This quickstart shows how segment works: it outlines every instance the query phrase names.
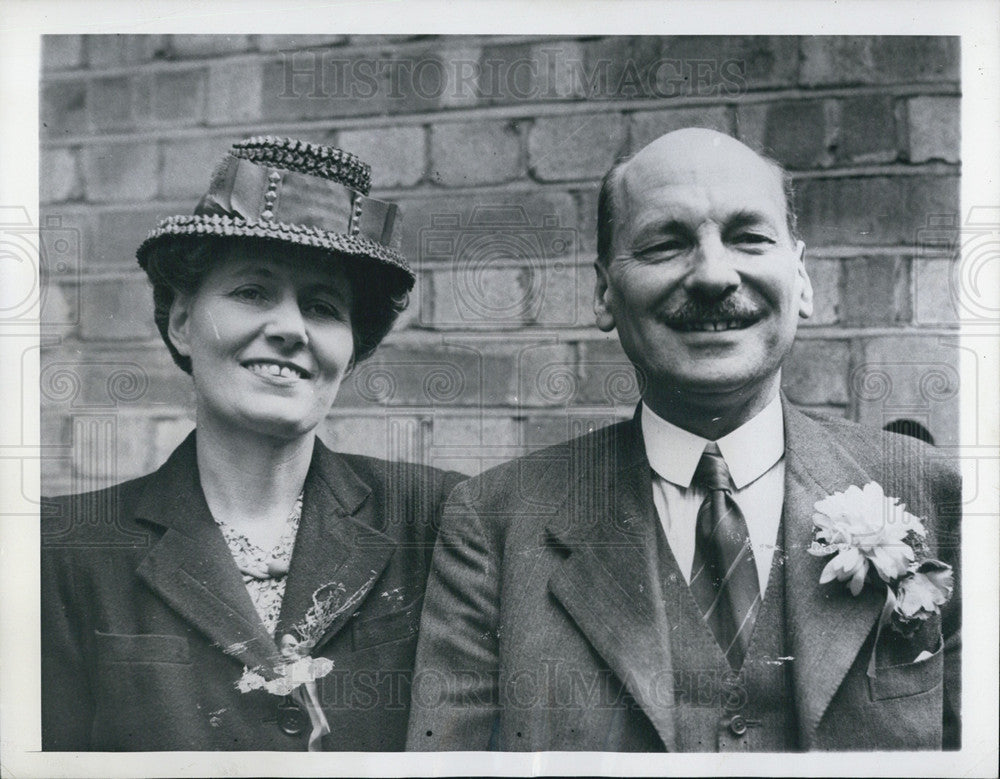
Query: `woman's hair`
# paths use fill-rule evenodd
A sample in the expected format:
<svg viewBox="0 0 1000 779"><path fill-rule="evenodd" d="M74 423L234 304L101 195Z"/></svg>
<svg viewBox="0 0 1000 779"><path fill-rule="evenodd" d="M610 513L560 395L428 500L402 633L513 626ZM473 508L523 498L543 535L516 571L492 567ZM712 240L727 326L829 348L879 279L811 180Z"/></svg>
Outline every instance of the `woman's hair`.
<svg viewBox="0 0 1000 779"><path fill-rule="evenodd" d="M352 293L351 316L355 364L370 356L388 333L399 315L408 306L408 295L402 279L390 269L381 268L370 260L265 238L209 236L178 236L173 240L159 247L147 257L146 271L153 285L154 321L176 364L187 373L192 373L191 359L179 353L169 338L169 319L171 306L178 294L193 295L216 263L225 258L235 245L251 254L268 244L281 246L286 257L292 261L331 263L343 270L349 281Z"/></svg>

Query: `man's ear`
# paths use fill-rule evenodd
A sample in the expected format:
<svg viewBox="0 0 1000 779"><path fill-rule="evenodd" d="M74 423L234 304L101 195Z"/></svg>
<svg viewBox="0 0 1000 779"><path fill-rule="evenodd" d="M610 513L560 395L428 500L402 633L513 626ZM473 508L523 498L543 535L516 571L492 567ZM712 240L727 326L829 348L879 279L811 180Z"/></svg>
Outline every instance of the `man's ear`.
<svg viewBox="0 0 1000 779"><path fill-rule="evenodd" d="M168 336L175 349L183 356L190 357L191 351L189 336L189 328L192 297L178 292L171 304L168 321Z"/></svg>
<svg viewBox="0 0 1000 779"><path fill-rule="evenodd" d="M602 262L595 262L596 280L594 298L594 312L598 328L604 332L609 332L614 329L615 325L614 317L610 307L611 292L609 282L608 269Z"/></svg>
<svg viewBox="0 0 1000 779"><path fill-rule="evenodd" d="M798 274L801 287L799 303L799 317L804 319L810 317L814 311L813 300L813 288L805 266L805 245L801 240L796 243L796 250L798 254Z"/></svg>

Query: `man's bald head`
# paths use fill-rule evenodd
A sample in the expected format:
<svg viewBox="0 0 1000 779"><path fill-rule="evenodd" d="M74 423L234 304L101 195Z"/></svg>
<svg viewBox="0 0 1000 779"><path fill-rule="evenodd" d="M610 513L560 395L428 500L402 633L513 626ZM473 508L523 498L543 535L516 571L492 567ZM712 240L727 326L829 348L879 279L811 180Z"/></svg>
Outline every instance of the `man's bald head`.
<svg viewBox="0 0 1000 779"><path fill-rule="evenodd" d="M702 128L687 128L664 134L649 144L632 157L613 166L603 178L598 200L597 259L603 265L607 265L614 256L614 231L623 207L623 185L630 175L640 175L645 165L670 166L683 176L685 169L711 167L731 171L732 177L742 177L755 167L764 172L763 181L770 179L783 200L789 239L793 241L798 239L793 190L791 178L777 162L752 150L732 137L716 131Z"/></svg>

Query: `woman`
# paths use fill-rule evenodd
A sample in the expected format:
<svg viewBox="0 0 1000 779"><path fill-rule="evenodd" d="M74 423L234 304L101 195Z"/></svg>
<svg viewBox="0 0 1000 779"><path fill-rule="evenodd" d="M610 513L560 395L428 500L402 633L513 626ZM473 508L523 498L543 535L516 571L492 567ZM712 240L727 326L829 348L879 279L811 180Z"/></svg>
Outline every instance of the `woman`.
<svg viewBox="0 0 1000 779"><path fill-rule="evenodd" d="M155 473L102 491L47 501L42 532L43 749L52 750L319 750L401 750L404 744L416 631L438 511L459 474L331 452L315 437L346 375L376 348L402 308L415 278L395 247L396 207L368 197L369 166L337 149L267 136L236 144L217 170L194 215L165 219L136 254L153 284L156 324L176 363L193 377L198 427Z"/></svg>

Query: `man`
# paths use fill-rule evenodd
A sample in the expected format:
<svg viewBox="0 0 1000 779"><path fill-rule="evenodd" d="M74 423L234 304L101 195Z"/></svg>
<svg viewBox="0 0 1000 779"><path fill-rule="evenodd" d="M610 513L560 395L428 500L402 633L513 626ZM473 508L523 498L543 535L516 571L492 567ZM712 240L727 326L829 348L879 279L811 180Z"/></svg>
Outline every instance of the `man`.
<svg viewBox="0 0 1000 779"><path fill-rule="evenodd" d="M781 168L726 135L688 128L662 136L607 175L601 192L595 312L601 330L615 330L640 379L642 400L635 418L501 466L456 488L449 501L429 580L421 627L408 746L414 749L764 751L807 749L931 749L958 745L959 613L957 558L958 474L921 442L836 420L814 420L793 409L780 393L781 365L790 351L799 318L810 316L813 295ZM918 582L929 599L914 618L912 594Z"/></svg>

